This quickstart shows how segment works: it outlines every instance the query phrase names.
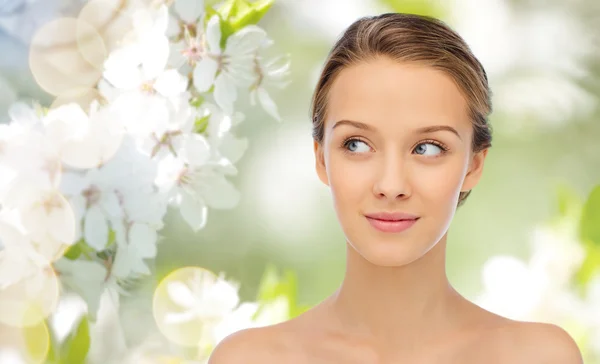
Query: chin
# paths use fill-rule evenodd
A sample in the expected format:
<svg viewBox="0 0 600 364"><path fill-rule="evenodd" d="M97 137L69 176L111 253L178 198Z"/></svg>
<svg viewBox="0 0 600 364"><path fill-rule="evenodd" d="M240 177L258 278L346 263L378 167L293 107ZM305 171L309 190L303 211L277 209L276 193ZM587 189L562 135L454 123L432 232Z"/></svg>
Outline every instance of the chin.
<svg viewBox="0 0 600 364"><path fill-rule="evenodd" d="M405 266L419 259L426 254L429 249L427 249L417 246L410 246L406 244L397 243L378 243L366 242L368 243L356 244L351 244L354 248L364 259L377 266L392 267Z"/></svg>

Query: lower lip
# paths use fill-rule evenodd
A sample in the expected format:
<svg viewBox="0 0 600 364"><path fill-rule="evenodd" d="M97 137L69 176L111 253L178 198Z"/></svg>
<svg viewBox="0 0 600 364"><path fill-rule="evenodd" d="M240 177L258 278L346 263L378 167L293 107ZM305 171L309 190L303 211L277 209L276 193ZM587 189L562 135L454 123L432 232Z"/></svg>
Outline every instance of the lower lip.
<svg viewBox="0 0 600 364"><path fill-rule="evenodd" d="M383 232L395 233L404 231L413 226L418 219L408 220L387 221L383 220L379 220L367 217L367 219L371 225L376 229Z"/></svg>

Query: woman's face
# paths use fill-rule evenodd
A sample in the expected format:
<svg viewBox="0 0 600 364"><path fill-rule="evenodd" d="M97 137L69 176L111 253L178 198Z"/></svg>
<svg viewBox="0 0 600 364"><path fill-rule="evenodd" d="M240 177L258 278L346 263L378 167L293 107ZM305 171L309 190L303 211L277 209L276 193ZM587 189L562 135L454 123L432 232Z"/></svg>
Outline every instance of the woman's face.
<svg viewBox="0 0 600 364"><path fill-rule="evenodd" d="M342 70L335 80L329 94L325 135L322 145L315 143L318 175L323 182L330 186L337 215L347 239L354 249L370 262L383 266L398 266L407 264L423 256L444 236L455 212L460 192L472 189L479 179L487 151L475 154L471 152L472 127L466 101L452 79L444 73L431 67L401 63L385 58L379 58L373 61L363 62ZM406 218L401 212L419 217L414 221L399 221Z"/></svg>

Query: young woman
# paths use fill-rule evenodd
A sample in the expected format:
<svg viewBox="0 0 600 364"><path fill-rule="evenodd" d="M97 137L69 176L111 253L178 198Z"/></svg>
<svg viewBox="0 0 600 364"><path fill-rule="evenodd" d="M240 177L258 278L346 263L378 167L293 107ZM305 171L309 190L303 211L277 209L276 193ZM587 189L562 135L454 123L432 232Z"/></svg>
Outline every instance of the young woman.
<svg viewBox="0 0 600 364"><path fill-rule="evenodd" d="M576 344L565 331L555 325L514 321L484 310L460 295L448 281L445 268L447 234L453 215L479 181L492 138L487 118L491 110L490 92L485 71L461 37L440 20L421 16L404 14L385 14L360 19L350 26L332 49L315 90L312 111L316 171L322 182L329 186L338 218L346 238L347 266L343 283L332 295L302 315L277 325L240 331L223 340L214 351L209 364L247 363L434 363L579 364L582 359Z"/></svg>

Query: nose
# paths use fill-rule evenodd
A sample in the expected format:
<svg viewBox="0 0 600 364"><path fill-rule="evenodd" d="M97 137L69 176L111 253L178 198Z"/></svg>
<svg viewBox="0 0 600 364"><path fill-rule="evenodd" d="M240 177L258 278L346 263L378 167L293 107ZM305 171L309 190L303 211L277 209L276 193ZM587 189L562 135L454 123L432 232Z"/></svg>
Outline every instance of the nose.
<svg viewBox="0 0 600 364"><path fill-rule="evenodd" d="M406 164L398 155L389 155L389 156L381 160L377 177L373 186L373 193L378 198L394 200L407 198L411 195L411 191L407 171Z"/></svg>

